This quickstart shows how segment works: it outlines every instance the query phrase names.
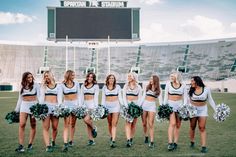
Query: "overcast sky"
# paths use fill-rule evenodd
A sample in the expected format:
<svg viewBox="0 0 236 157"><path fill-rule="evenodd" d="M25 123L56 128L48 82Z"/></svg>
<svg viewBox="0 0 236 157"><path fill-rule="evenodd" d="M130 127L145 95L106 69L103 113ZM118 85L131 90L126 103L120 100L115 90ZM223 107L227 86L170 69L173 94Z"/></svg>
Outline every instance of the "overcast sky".
<svg viewBox="0 0 236 157"><path fill-rule="evenodd" d="M140 27L141 41L144 43L149 42L155 42L153 43L163 42L199 40L236 37L236 0L128 0L128 7L141 7ZM60 0L1 0L0 9L0 43L11 41L12 42L39 43L45 43L47 34L47 6L60 6Z"/></svg>

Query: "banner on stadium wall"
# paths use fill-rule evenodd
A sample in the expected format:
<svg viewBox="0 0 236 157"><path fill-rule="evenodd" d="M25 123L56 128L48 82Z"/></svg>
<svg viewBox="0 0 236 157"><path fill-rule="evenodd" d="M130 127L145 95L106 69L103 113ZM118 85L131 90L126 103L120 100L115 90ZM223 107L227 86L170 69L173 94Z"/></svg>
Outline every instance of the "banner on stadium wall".
<svg viewBox="0 0 236 157"><path fill-rule="evenodd" d="M115 0L111 1L113 0L105 0L101 1L97 0L89 0L91 1L85 0L61 0L61 6L64 7L94 7L111 8L120 8L127 7L127 1Z"/></svg>

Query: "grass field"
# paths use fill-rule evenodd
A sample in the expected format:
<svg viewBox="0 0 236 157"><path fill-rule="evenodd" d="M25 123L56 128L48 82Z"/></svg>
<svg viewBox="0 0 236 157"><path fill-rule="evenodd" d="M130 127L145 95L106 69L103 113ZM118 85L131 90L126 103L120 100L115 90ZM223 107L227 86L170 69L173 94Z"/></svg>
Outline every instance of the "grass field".
<svg viewBox="0 0 236 157"><path fill-rule="evenodd" d="M57 146L55 151L51 153L45 152L45 148L42 136L42 121L37 121L37 131L33 150L30 152L26 152L19 154L14 151L18 144L18 124L7 124L4 118L6 114L14 109L17 99L17 93L13 92L0 92L0 112L1 110L0 119L1 117L0 126L0 156L30 156L34 157L53 156L66 156L70 157L85 156L159 156L236 156L236 112L235 114L236 106L236 94L231 94L225 93L226 94L217 93L212 95L217 104L223 102L229 105L231 109L231 115L224 123L218 123L212 118L213 110L209 106L209 116L207 122L207 143L209 150L207 154L200 154L200 138L198 129L196 133L196 145L195 149L189 149L189 142L188 133L189 125L189 121L183 121L181 128L180 137L177 150L173 152L169 152L167 149L167 134L168 122L158 123L155 121L155 149L149 149L147 145L144 144L144 138L142 132L141 118L138 121L136 133L134 140L134 145L130 148L126 148L126 141L124 129L124 119L120 118L118 125L117 138L116 143L118 147L111 149L109 146L109 138L106 120L97 121L95 123L98 128L98 135L95 140L96 144L95 146L86 146L87 140L88 140L85 125L82 120L78 120L76 125L75 146L66 153L62 153L61 150L63 143L62 135L63 123L63 119L60 119L58 134L56 142ZM28 144L29 126L27 123L25 139L25 148Z"/></svg>

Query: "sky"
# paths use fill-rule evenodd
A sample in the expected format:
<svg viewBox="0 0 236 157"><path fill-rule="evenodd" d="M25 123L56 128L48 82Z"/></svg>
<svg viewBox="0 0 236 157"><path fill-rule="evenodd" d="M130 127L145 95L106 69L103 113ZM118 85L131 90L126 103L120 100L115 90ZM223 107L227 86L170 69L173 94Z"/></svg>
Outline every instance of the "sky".
<svg viewBox="0 0 236 157"><path fill-rule="evenodd" d="M141 40L138 42L145 43L173 42L178 41L192 41L236 37L236 0L128 0L128 7L140 7L140 32ZM52 41L46 41L47 31L47 6L60 6L60 0L1 0L0 5L0 43L8 42L37 43L48 43Z"/></svg>

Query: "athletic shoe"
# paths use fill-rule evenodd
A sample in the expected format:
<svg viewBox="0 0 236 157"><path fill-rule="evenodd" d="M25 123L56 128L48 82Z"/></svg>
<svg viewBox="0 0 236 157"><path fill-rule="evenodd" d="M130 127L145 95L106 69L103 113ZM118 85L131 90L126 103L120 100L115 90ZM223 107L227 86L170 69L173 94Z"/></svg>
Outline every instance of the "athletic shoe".
<svg viewBox="0 0 236 157"><path fill-rule="evenodd" d="M154 148L154 142L150 142L149 144L149 148Z"/></svg>
<svg viewBox="0 0 236 157"><path fill-rule="evenodd" d="M47 146L46 151L47 152L53 152L53 147L51 146Z"/></svg>
<svg viewBox="0 0 236 157"><path fill-rule="evenodd" d="M65 143L62 149L62 152L67 152L68 150L68 143Z"/></svg>
<svg viewBox="0 0 236 157"><path fill-rule="evenodd" d="M201 152L202 153L207 153L208 149L206 147L202 147Z"/></svg>
<svg viewBox="0 0 236 157"><path fill-rule="evenodd" d="M132 146L133 144L133 138L130 138L130 142Z"/></svg>
<svg viewBox="0 0 236 157"><path fill-rule="evenodd" d="M69 141L68 144L69 147L73 147L74 145L75 144L71 141Z"/></svg>
<svg viewBox="0 0 236 157"><path fill-rule="evenodd" d="M23 145L19 145L15 150L17 152L21 153L25 151Z"/></svg>
<svg viewBox="0 0 236 157"><path fill-rule="evenodd" d="M144 142L145 144L149 143L148 135L147 137L146 135Z"/></svg>
<svg viewBox="0 0 236 157"><path fill-rule="evenodd" d="M97 136L97 127L95 125L93 131L92 129L92 134L93 138L96 138Z"/></svg>
<svg viewBox="0 0 236 157"><path fill-rule="evenodd" d="M126 148L127 147L131 147L132 145L130 140L127 140Z"/></svg>
<svg viewBox="0 0 236 157"><path fill-rule="evenodd" d="M87 144L87 146L91 146L96 144L95 143L93 140L89 140Z"/></svg>
<svg viewBox="0 0 236 157"><path fill-rule="evenodd" d="M173 151L174 150L174 146L173 143L169 143L167 148L169 151Z"/></svg>
<svg viewBox="0 0 236 157"><path fill-rule="evenodd" d="M190 143L190 148L194 148L195 147L195 143L193 142Z"/></svg>
<svg viewBox="0 0 236 157"><path fill-rule="evenodd" d="M28 144L27 150L32 150L33 148L32 144Z"/></svg>
<svg viewBox="0 0 236 157"><path fill-rule="evenodd" d="M56 147L55 141L52 141L51 144L52 147Z"/></svg>
<svg viewBox="0 0 236 157"><path fill-rule="evenodd" d="M115 141L111 141L110 143L110 147L113 148L117 147L115 145Z"/></svg>
<svg viewBox="0 0 236 157"><path fill-rule="evenodd" d="M173 143L174 150L176 150L178 145L176 144L178 143Z"/></svg>

